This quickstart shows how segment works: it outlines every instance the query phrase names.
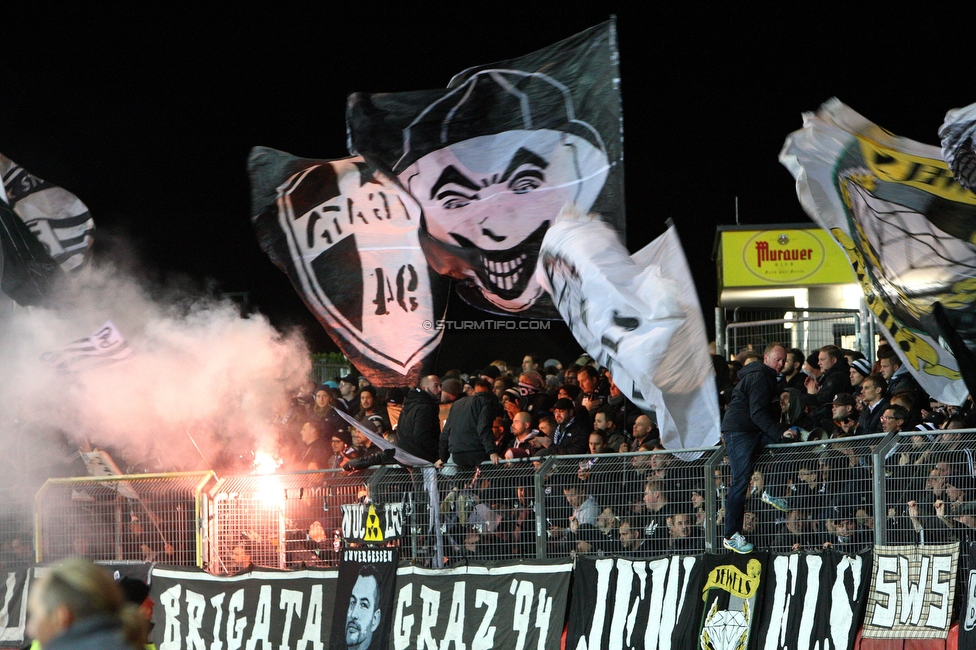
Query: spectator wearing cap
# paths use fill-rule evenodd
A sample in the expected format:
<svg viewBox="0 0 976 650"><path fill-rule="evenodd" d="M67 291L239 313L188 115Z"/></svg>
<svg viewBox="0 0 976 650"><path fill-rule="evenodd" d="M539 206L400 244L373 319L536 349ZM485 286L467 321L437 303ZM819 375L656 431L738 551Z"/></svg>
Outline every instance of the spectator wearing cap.
<svg viewBox="0 0 976 650"><path fill-rule="evenodd" d="M326 384L319 387L315 394L315 402L312 411L313 415L323 423L324 427L323 435L325 440L328 440L333 432L337 430L348 430L348 425L336 411L335 406L339 398L339 392Z"/></svg>
<svg viewBox="0 0 976 650"><path fill-rule="evenodd" d="M887 386L886 381L881 374L875 373L863 378L861 385L861 397L863 406L860 417L860 424L865 434L876 433L883 431L881 419L888 402L884 396Z"/></svg>
<svg viewBox="0 0 976 650"><path fill-rule="evenodd" d="M818 380L823 371L820 366L819 361L819 352L815 351L808 355L803 366L803 372L808 376Z"/></svg>
<svg viewBox="0 0 976 650"><path fill-rule="evenodd" d="M441 388L442 386L439 408L439 419L441 430L446 422L453 403L464 396L463 383L459 378L451 376L446 376L442 378Z"/></svg>
<svg viewBox="0 0 976 650"><path fill-rule="evenodd" d="M850 364L850 379L852 387L852 394L856 397L860 395L861 385L864 379L871 374L871 365L865 358L853 360Z"/></svg>
<svg viewBox="0 0 976 650"><path fill-rule="evenodd" d="M490 365L480 371L479 375L493 384L501 375L501 371L495 366Z"/></svg>
<svg viewBox="0 0 976 650"><path fill-rule="evenodd" d="M358 457L358 453L352 445L352 441L351 434L344 430L333 432L330 441L330 446L332 454L325 469L340 469L344 467L349 460Z"/></svg>
<svg viewBox="0 0 976 650"><path fill-rule="evenodd" d="M540 450L539 455L554 454L558 455L581 454L587 454L588 447L589 424L585 422L577 415L575 405L572 400L564 398L557 400L553 407L552 413L556 423L556 428L553 432L552 437L544 436L537 437L534 442Z"/></svg>
<svg viewBox="0 0 976 650"><path fill-rule="evenodd" d="M537 371L523 371L519 377L518 386L521 410L529 413L532 417L532 428L538 428L540 418L549 414L555 401L554 397L544 391L545 385L543 378Z"/></svg>
<svg viewBox="0 0 976 650"><path fill-rule="evenodd" d="M440 419L440 401L443 390L442 382L435 374L422 378L417 388L412 389L405 398L403 407L398 423L397 432L400 448L413 455L433 463L439 459L439 441L441 432Z"/></svg>
<svg viewBox="0 0 976 650"><path fill-rule="evenodd" d="M359 407L358 393L359 389L358 384L358 378L350 374L340 378L339 385L339 389L340 395L338 403L342 405L344 411L351 414L357 411Z"/></svg>
<svg viewBox="0 0 976 650"><path fill-rule="evenodd" d="M849 393L839 393L833 397L831 414L833 426L839 427L842 422L858 422L859 418L859 414L856 408L856 403L854 397Z"/></svg>

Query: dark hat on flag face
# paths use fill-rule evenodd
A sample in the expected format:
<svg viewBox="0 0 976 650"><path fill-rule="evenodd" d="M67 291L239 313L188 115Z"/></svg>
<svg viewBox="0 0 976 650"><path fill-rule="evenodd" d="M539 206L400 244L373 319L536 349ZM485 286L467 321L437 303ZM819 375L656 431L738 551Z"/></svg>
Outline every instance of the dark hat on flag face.
<svg viewBox="0 0 976 650"><path fill-rule="evenodd" d="M858 373L865 377L871 374L871 366L866 359L857 359L852 362L851 365Z"/></svg>
<svg viewBox="0 0 976 650"><path fill-rule="evenodd" d="M461 83L452 86L446 94L430 104L404 132L404 154L394 167L394 173L398 174L422 157L433 151L461 141L508 131L544 129L567 132L585 139L600 150L605 151L604 144L595 129L578 119L569 89L543 73L515 70L487 69L475 73Z"/></svg>
<svg viewBox="0 0 976 650"><path fill-rule="evenodd" d="M836 394L832 403L837 406L855 406L856 402L854 398L851 394L847 393Z"/></svg>
<svg viewBox="0 0 976 650"><path fill-rule="evenodd" d="M560 410L569 410L571 411L575 409L575 405L573 401L567 398L561 398L557 400L552 408Z"/></svg>

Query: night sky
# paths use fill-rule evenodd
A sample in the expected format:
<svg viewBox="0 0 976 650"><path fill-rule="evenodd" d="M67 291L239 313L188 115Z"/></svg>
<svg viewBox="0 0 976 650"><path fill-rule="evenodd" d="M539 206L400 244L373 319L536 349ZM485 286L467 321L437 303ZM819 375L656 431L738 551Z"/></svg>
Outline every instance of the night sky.
<svg viewBox="0 0 976 650"><path fill-rule="evenodd" d="M715 267L711 257L716 225L734 223L737 196L741 224L805 222L789 173L776 160L786 135L801 126L800 115L834 96L893 133L935 145L945 111L974 102L971 18L934 4L928 15L879 15L866 9L835 12L821 6L780 5L778 9L711 9L700 2L665 8L642 3L588 2L399 4L318 2L171 11L129 3L49 11L5 8L0 33L0 151L36 175L71 190L87 204L96 222L96 254L102 258L126 252L153 278L180 278L223 292L248 292L252 306L281 327L302 326L315 351L335 349L285 278L259 248L251 226L246 159L250 147L264 145L313 159L347 156L344 116L347 95L355 91L382 92L442 87L461 69L530 52L618 15L624 119L628 247L634 252L662 232L669 217L676 222L694 275L709 332L716 300ZM472 340L447 336L444 355L477 364L491 360L467 356ZM572 348L571 336L559 330L541 348Z"/></svg>

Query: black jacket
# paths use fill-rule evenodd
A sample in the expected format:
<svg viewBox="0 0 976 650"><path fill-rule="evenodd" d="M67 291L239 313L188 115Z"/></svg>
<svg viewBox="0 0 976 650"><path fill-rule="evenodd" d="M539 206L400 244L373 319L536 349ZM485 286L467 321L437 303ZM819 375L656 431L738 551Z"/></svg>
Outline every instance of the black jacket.
<svg viewBox="0 0 976 650"><path fill-rule="evenodd" d="M781 439L784 426L777 423L780 411L777 388L777 376L775 371L761 362L756 361L745 366L738 372L739 381L734 390L732 398L721 425L722 432L761 433L773 442L777 442Z"/></svg>
<svg viewBox="0 0 976 650"><path fill-rule="evenodd" d="M405 397L397 428L397 434L399 438L398 446L408 453L431 462L436 462L439 454L438 444L440 435L439 412L439 405L430 394L420 389L413 389Z"/></svg>
<svg viewBox="0 0 976 650"><path fill-rule="evenodd" d="M452 405L448 419L441 433L439 444L439 458L446 462L450 454L483 457L481 461L488 460L491 453L497 453L493 437L492 426L495 417L502 414L502 410L495 395L490 392L477 392L469 396L459 399Z"/></svg>
<svg viewBox="0 0 976 650"><path fill-rule="evenodd" d="M588 439L591 428L578 416L574 415L565 427L559 424L553 434L553 443L550 448L552 453L560 455L580 455L589 453Z"/></svg>
<svg viewBox="0 0 976 650"><path fill-rule="evenodd" d="M880 419L883 413L888 406L888 400L883 397L873 411L866 403L861 411L859 423L864 433L879 433L883 431Z"/></svg>
<svg viewBox="0 0 976 650"><path fill-rule="evenodd" d="M829 419L830 411L830 405L838 394L852 393L852 388L850 380L850 367L845 358L841 358L821 376L820 389L816 395L806 395L808 405L818 407L827 406Z"/></svg>

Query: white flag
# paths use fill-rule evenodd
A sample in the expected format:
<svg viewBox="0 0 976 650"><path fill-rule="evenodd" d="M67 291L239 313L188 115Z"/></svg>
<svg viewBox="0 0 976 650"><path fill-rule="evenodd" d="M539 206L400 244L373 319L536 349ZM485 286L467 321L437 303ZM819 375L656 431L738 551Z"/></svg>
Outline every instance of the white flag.
<svg viewBox="0 0 976 650"><path fill-rule="evenodd" d="M75 373L120 363L131 355L132 350L123 336L111 321L107 321L101 328L90 336L70 343L59 350L48 352L42 355L42 359L53 365L63 372L68 373Z"/></svg>
<svg viewBox="0 0 976 650"><path fill-rule="evenodd" d="M959 406L969 395L954 356L939 343L940 334L932 314L935 301L944 305L949 322L969 345L976 337L971 318L976 297L976 229L976 195L955 181L940 149L891 134L834 98L825 103L816 114L803 114L804 128L788 136L779 159L795 177L798 197L806 213L832 236L848 257L863 292L865 301L903 364L934 399Z"/></svg>
<svg viewBox="0 0 976 650"><path fill-rule="evenodd" d="M703 320L692 278L674 227L631 257L613 230L603 222L578 216L565 210L543 240L538 279L547 290L579 343L596 362L607 368L621 391L642 409L656 411L663 445L669 448L691 448L715 445L719 440L719 410L714 375Z"/></svg>

